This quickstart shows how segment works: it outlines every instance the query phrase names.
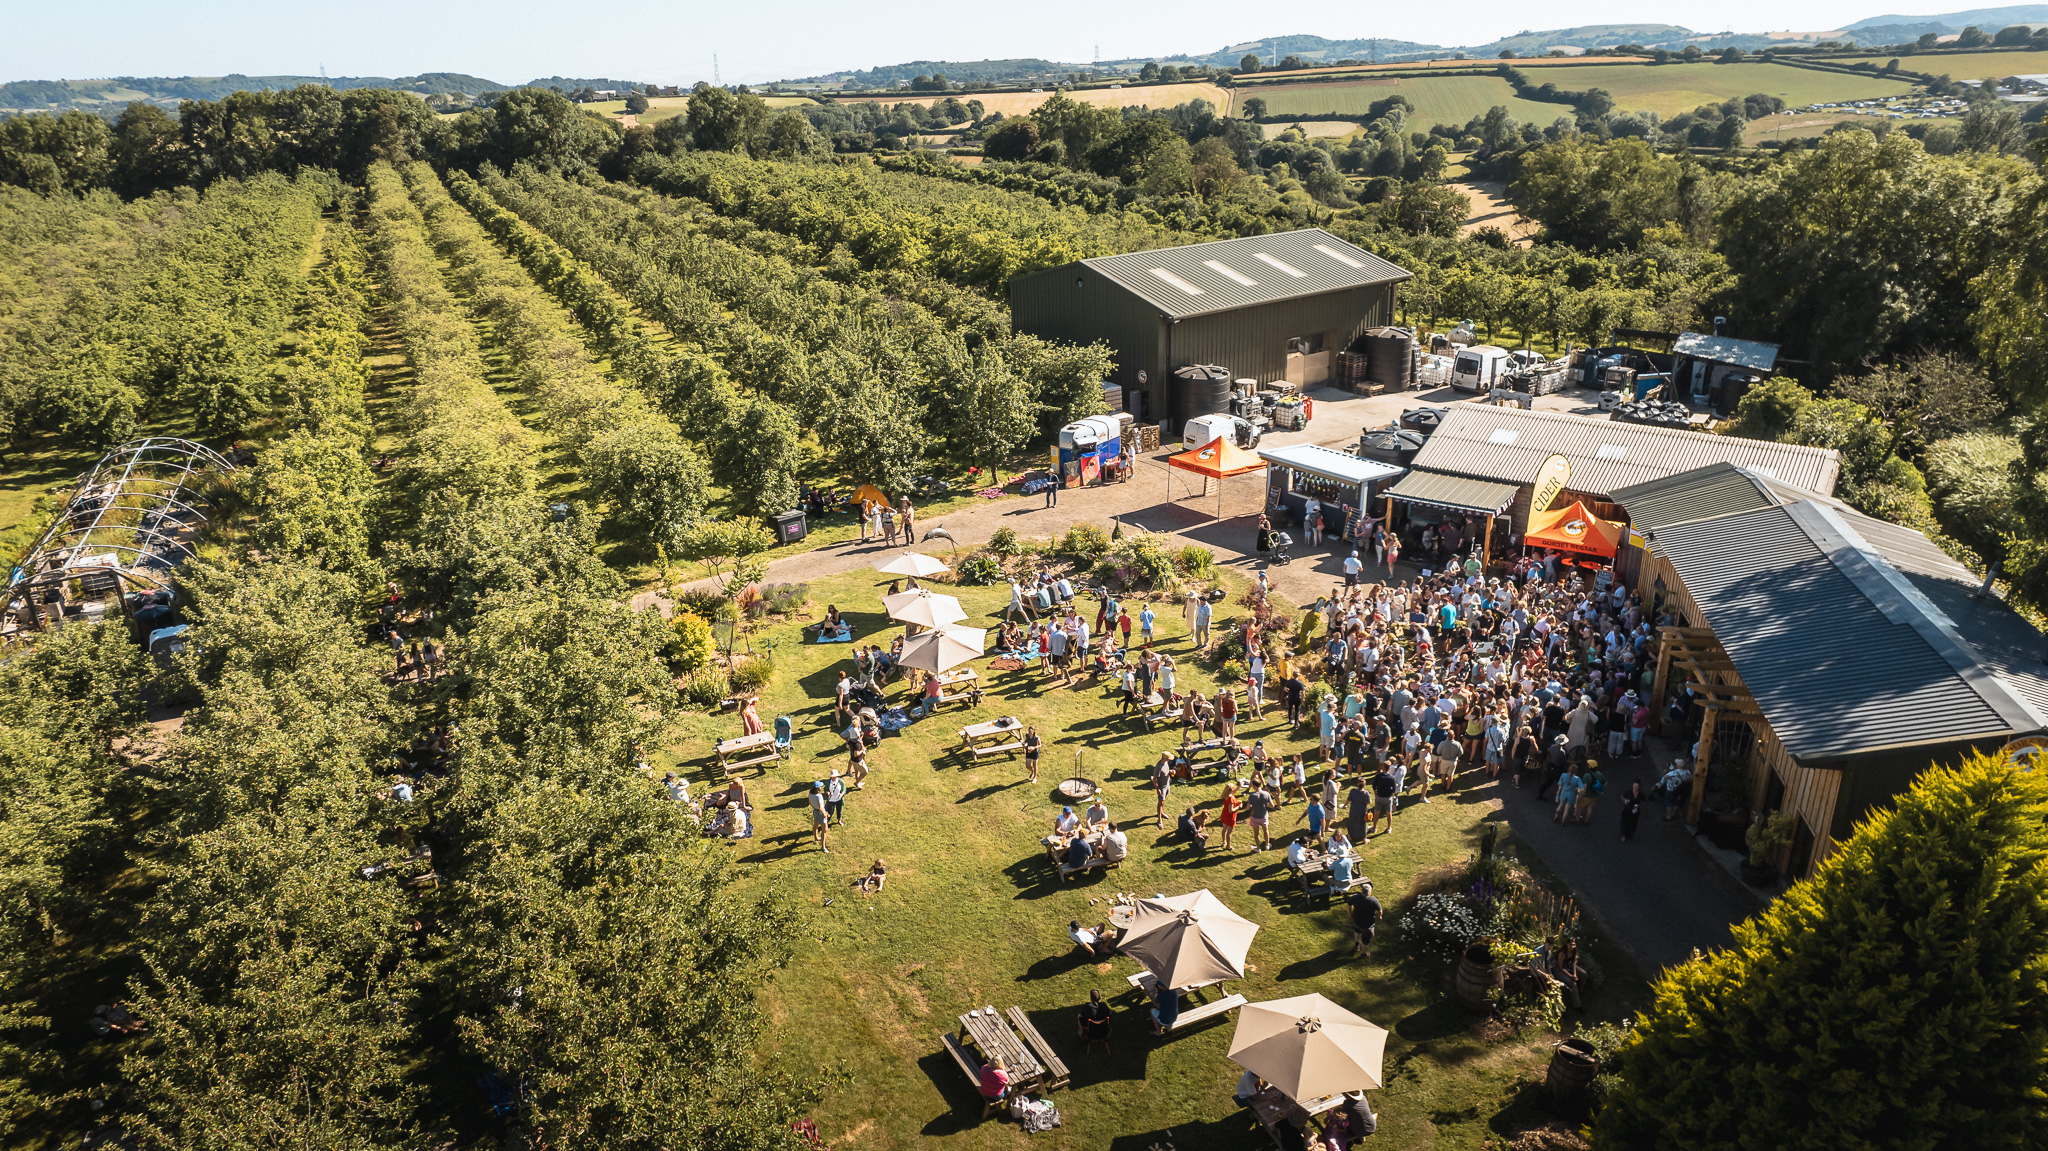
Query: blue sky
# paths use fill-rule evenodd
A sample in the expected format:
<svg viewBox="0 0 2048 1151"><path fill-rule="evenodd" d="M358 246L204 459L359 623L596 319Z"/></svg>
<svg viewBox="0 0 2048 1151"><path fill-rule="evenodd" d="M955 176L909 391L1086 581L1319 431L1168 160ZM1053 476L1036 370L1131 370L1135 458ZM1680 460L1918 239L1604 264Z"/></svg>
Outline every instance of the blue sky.
<svg viewBox="0 0 2048 1151"><path fill-rule="evenodd" d="M85 7L15 0L0 39L0 80L149 75L293 74L406 75L426 71L465 72L511 84L546 75L598 76L666 83L710 79L714 52L724 81L759 81L919 59L972 59L1033 56L1072 61L1142 55L1206 51L1271 35L1305 33L1337 38L1381 36L1435 43L1477 43L1526 29L1618 22L1671 22L1701 31L1825 30L1886 10L1884 0L1676 1L1658 6L1614 0L1572 0L1534 5L1497 0L1472 0L1454 7L1266 0L1175 0L1171 3L1106 4L1096 0L1037 0L1028 4L851 4L838 0L781 0L771 3L569 5L536 0L310 3L299 0L201 0L177 6L128 0L105 0Z"/></svg>

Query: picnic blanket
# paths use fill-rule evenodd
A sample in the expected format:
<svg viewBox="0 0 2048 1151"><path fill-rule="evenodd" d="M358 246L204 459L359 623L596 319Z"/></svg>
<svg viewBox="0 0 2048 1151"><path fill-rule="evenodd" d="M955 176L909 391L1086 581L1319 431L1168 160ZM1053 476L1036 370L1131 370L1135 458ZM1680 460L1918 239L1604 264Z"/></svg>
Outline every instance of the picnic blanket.
<svg viewBox="0 0 2048 1151"><path fill-rule="evenodd" d="M898 731L906 727L912 722L910 717L902 707L892 707L877 716L877 725L885 731Z"/></svg>
<svg viewBox="0 0 2048 1151"><path fill-rule="evenodd" d="M815 643L820 644L852 643L853 639L852 629L848 627L837 633L831 633L821 629Z"/></svg>
<svg viewBox="0 0 2048 1151"><path fill-rule="evenodd" d="M1013 1117L1026 1133L1046 1131L1062 1126L1061 1118L1056 1106L1047 1100L1035 1099L1022 1095L1012 1096L1009 1108Z"/></svg>
<svg viewBox="0 0 2048 1151"><path fill-rule="evenodd" d="M1008 656L1001 656L992 660L988 666L990 671L995 672L1022 670L1027 664L1024 660Z"/></svg>

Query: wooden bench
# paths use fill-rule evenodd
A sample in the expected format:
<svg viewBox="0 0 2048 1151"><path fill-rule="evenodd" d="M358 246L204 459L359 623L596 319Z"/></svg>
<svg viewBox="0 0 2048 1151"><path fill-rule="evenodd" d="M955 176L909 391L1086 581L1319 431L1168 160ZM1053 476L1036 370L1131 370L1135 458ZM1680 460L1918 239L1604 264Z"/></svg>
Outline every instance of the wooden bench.
<svg viewBox="0 0 2048 1151"><path fill-rule="evenodd" d="M1013 1006L1007 1009L1006 1014L1019 1035L1032 1050L1048 1072L1040 1085L1046 1090L1055 1090L1068 1086L1070 1079L1069 1070L1028 1018L1020 1007Z"/></svg>
<svg viewBox="0 0 2048 1151"><path fill-rule="evenodd" d="M1213 1002L1188 1010L1182 1011L1176 1018L1169 1032L1177 1031L1222 1015L1248 1003L1242 994L1231 994Z"/></svg>
<svg viewBox="0 0 2048 1151"><path fill-rule="evenodd" d="M971 1084L976 1098L982 1103L981 1116L985 1119L990 1113L1003 1105L1000 1101L992 1100L981 1093L981 1077L977 1061L967 1051L955 1036L949 1033L941 1036L942 1045Z"/></svg>
<svg viewBox="0 0 2048 1151"><path fill-rule="evenodd" d="M1121 867L1123 859L1112 861L1100 854L1091 856L1087 862L1079 867L1073 867L1062 862L1057 865L1061 880L1066 881L1075 875L1098 869L1107 870L1115 870Z"/></svg>

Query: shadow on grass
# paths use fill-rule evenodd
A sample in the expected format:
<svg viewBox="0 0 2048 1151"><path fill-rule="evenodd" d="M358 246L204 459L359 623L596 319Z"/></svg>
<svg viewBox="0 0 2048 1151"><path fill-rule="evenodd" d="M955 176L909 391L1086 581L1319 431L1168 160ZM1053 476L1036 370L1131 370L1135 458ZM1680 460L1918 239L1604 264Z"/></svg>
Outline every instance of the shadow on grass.
<svg viewBox="0 0 2048 1151"><path fill-rule="evenodd" d="M966 804L998 794L1029 780L1015 780L1007 783L983 786L963 794L959 799L955 801L956 805Z"/></svg>
<svg viewBox="0 0 2048 1151"><path fill-rule="evenodd" d="M1110 1151L1149 1151L1154 1147L1172 1147L1179 1151L1207 1151L1227 1148L1237 1150L1267 1146L1270 1142L1261 1132L1251 1112L1242 1109L1224 1118L1207 1122L1185 1122L1145 1132L1118 1136L1109 1143Z"/></svg>
<svg viewBox="0 0 2048 1151"><path fill-rule="evenodd" d="M1066 884L1061 882L1054 866L1040 854L1017 861L1004 869L1017 889L1016 898L1022 900L1038 900L1057 893ZM1074 886L1086 886L1106 873L1101 869L1094 869L1074 881Z"/></svg>
<svg viewBox="0 0 2048 1151"><path fill-rule="evenodd" d="M1016 978L1016 982L1023 983L1055 978L1065 975L1084 967L1092 967L1099 961L1076 946L1061 954L1046 957L1035 962Z"/></svg>
<svg viewBox="0 0 2048 1151"><path fill-rule="evenodd" d="M933 1118L920 1130L922 1135L932 1137L954 1135L970 1130L985 1121L980 1119L982 1103L977 1087L968 1083L951 1055L941 1047L933 1053L919 1059L918 1064L951 1106L949 1110ZM995 1115L985 1122L997 1122Z"/></svg>
<svg viewBox="0 0 2048 1151"><path fill-rule="evenodd" d="M1280 969L1275 976L1276 982L1285 982L1294 980L1313 979L1344 967L1352 962L1350 944L1348 940L1337 949L1323 955L1291 963Z"/></svg>
<svg viewBox="0 0 2048 1151"><path fill-rule="evenodd" d="M774 837L762 837L758 835L752 840L740 841L726 840L735 844L744 842L764 845L765 849L739 859L743 863L757 863L792 858L799 848L807 846L813 842L811 831L808 828Z"/></svg>
<svg viewBox="0 0 2048 1151"><path fill-rule="evenodd" d="M1149 1053L1154 1042L1149 1035L1149 1017L1142 1011L1126 1011L1111 1015L1111 1036L1106 1051L1102 1043L1088 1049L1077 1033L1076 1025L1080 1004L1080 1000L1071 1006L1027 1012L1027 1017L1069 1070L1071 1090L1108 1082L1146 1080Z"/></svg>

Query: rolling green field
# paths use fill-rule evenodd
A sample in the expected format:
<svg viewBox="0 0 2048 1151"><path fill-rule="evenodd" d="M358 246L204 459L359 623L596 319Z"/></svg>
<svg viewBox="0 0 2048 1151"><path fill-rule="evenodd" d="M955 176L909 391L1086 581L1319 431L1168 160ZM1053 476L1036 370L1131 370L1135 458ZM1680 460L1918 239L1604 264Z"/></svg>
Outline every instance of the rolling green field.
<svg viewBox="0 0 2048 1151"><path fill-rule="evenodd" d="M637 115L637 124L650 125L687 113L689 96L649 97L649 111ZM581 107L601 115L614 116L623 114L627 108L624 100L586 103ZM770 108L778 109L813 104L811 99L804 97L766 96L764 100Z"/></svg>
<svg viewBox="0 0 2048 1151"><path fill-rule="evenodd" d="M1258 87L1255 94L1266 100L1270 115L1304 115L1333 112L1363 115L1371 103L1398 93L1409 99L1416 110L1409 123L1418 129L1437 124L1461 125L1496 105L1505 105L1518 120L1546 125L1561 115L1570 116L1570 106L1519 99L1505 80L1492 76L1451 76L1447 77L1407 77L1327 83L1279 84Z"/></svg>
<svg viewBox="0 0 2048 1151"><path fill-rule="evenodd" d="M1837 74L1776 64L1746 63L1727 65L1701 63L1680 65L1606 64L1545 66L1540 78L1568 91L1600 86L1613 94L1617 110L1652 111L1668 116L1706 104L1758 93L1780 96L1791 106L1907 94L1911 86L1903 80ZM1262 84L1245 91L1265 98L1271 114L1363 113L1369 104L1397 92L1413 101L1418 125L1461 124L1497 105L1505 105L1521 121L1544 124L1571 112L1570 106L1520 99L1504 79L1491 76L1404 76L1319 83ZM2004 54L2017 70L2025 54Z"/></svg>
<svg viewBox="0 0 2048 1151"><path fill-rule="evenodd" d="M1591 65L1545 70L1542 78L1570 91L1598 87L1612 92L1617 110L1653 111L1666 116L1688 111L1700 105L1758 93L1782 97L1789 106L1907 94L1911 84L1902 80L1846 75L1760 62L1725 65L1705 63L1655 66L1631 65Z"/></svg>

